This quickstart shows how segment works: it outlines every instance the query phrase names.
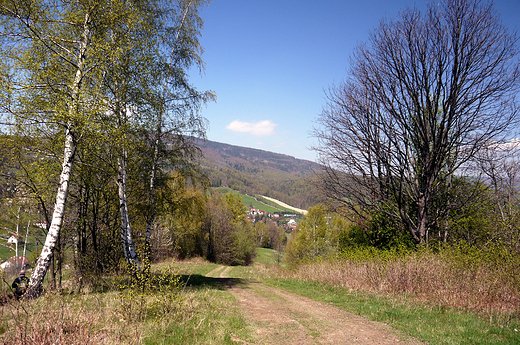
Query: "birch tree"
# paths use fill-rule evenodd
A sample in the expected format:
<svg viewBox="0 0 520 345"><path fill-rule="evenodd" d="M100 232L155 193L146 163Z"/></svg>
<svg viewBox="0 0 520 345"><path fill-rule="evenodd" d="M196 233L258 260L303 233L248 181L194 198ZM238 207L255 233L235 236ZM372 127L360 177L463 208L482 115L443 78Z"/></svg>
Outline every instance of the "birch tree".
<svg viewBox="0 0 520 345"><path fill-rule="evenodd" d="M107 14L107 1L53 1L31 2L5 1L0 4L1 22L2 56L4 63L2 74L3 82L7 87L2 104L2 114L10 117L9 122L17 128L36 128L34 134L48 137L52 133L63 133L63 153L61 170L51 223L43 249L31 276L31 285L28 291L28 297L38 296L41 292L43 280L48 269L63 222L67 197L78 143L81 139L83 130L92 124L99 113L99 91L98 82L105 57L103 49L106 39L107 27L111 19Z"/></svg>
<svg viewBox="0 0 520 345"><path fill-rule="evenodd" d="M61 140L61 169L52 219L44 247L31 277L32 284L28 296L38 296L61 230L72 173L79 145L83 139L112 141L118 150L116 167L121 219L121 240L126 260L134 265L138 263L131 231L127 190L128 168L128 155L139 151L130 151L141 142L150 143L139 154L153 157L150 161L140 158L148 168L150 199L147 220L146 243L150 236L150 228L155 218L155 191L161 166L168 161L182 169L193 168L195 146L186 136L204 137L205 121L199 114L200 106L213 97L211 92L199 92L189 84L187 75L191 67L203 68L202 49L198 41L202 24L198 9L207 1L132 1L98 0L86 1L46 1L36 2L0 1L0 69L0 106L3 123L11 126L12 131L19 131L53 145Z"/></svg>
<svg viewBox="0 0 520 345"><path fill-rule="evenodd" d="M196 168L196 161L199 151L192 138L205 139L206 121L200 114L201 107L208 102L214 100L216 95L211 91L198 91L189 82L188 73L191 68L198 68L201 72L205 66L201 56L203 49L199 42L203 22L199 13L201 7L206 5L210 2L206 0L179 0L174 3L170 2L163 3L164 15L161 27L161 45L163 54L159 92L161 103L161 107L156 108L152 122L153 131L148 132L151 155L149 183L149 203L145 242L148 249L151 231L156 215L156 203L155 196L157 185L164 180L165 175L161 172L161 168L165 163L181 172L188 175Z"/></svg>
<svg viewBox="0 0 520 345"><path fill-rule="evenodd" d="M138 1L134 4L142 13L138 20L132 19L135 11L127 14L129 24L116 26L110 28L111 42L116 49L112 49L110 67L104 78L104 83L109 95L109 112L112 116L118 145L117 179L121 217L121 239L125 257L132 268L137 268L139 263L134 244L129 207L129 197L127 191L129 153L151 158L150 160L142 159L143 169L149 173L149 205L145 210L147 227L144 245L149 248L149 240L156 213L155 196L158 180L163 181L165 176L160 168L166 163L170 169L180 167L186 172L192 170L197 149L189 138L193 136L200 138L205 136L205 121L199 114L200 106L213 97L212 92L200 92L190 85L187 75L190 68L194 67L203 68L202 49L198 41L203 23L198 12L207 1L180 1ZM148 138L147 147L141 145L143 137ZM124 9L124 1L119 5ZM133 146L135 152L129 152Z"/></svg>
<svg viewBox="0 0 520 345"><path fill-rule="evenodd" d="M112 0L110 11L117 16L118 20L114 20L109 27L107 58L107 63L102 82L105 94L105 102L107 109L107 123L111 124L109 139L116 148L117 163L115 164L116 170L120 213L121 217L121 240L124 256L131 267L136 268L138 264L138 258L133 240L128 197L128 156L136 142L140 139L137 130L145 122L140 118L145 116L153 107L159 104L154 97L154 83L158 76L157 72L159 55L159 46L156 31L160 23L158 19L160 11L154 6L156 2L143 0L132 1L132 6L128 6L128 1L118 1Z"/></svg>

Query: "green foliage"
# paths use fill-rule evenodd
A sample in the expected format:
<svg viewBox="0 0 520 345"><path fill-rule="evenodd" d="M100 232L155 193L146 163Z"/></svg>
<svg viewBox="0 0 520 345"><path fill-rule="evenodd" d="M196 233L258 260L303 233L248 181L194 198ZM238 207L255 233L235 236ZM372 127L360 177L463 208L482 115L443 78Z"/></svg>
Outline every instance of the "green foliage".
<svg viewBox="0 0 520 345"><path fill-rule="evenodd" d="M150 319L158 322L163 318L167 318L181 307L183 297L181 293L184 286L177 271L170 265L164 265L157 271L152 271L146 258L143 261L146 268L140 271L129 267L129 270L133 272L130 281L124 281L120 283L120 290L119 294L121 303L120 308L120 316L127 321L142 321Z"/></svg>
<svg viewBox="0 0 520 345"><path fill-rule="evenodd" d="M224 196L227 207L231 213L232 217L232 222L235 226L245 221L246 209L245 205L243 204L242 199L239 195L229 193Z"/></svg>
<svg viewBox="0 0 520 345"><path fill-rule="evenodd" d="M212 196L209 200L206 212L203 231L205 234L204 238L206 246L206 257L211 261L224 264L233 265L247 265L251 263L255 255L255 251L256 245L254 227L245 220L245 207L242 203L241 198L237 195L229 194L223 197L218 195Z"/></svg>
<svg viewBox="0 0 520 345"><path fill-rule="evenodd" d="M152 246L156 259L160 259L173 254L181 259L194 256L203 256L204 254L202 243L203 239L202 229L207 205L207 199L204 190L197 188L193 185L188 184L184 176L178 172L171 172L165 188L158 193L158 199L161 206L160 211L160 215L158 221L159 225L152 234Z"/></svg>
<svg viewBox="0 0 520 345"><path fill-rule="evenodd" d="M116 184L123 188L128 207L124 207L135 229L143 229L155 213L154 191L163 187L164 169L194 170L198 150L188 137L204 137L207 122L199 114L200 105L214 98L212 92L200 92L190 85L187 71L194 67L203 69L202 50L199 41L203 23L199 15L201 7L207 4L207 0L162 2L158 1L138 1L129 6L126 2L95 0L87 3L79 1L42 1L21 6L14 2L2 2L0 14L0 102L3 106L2 123L12 125L1 128L12 135L1 137L12 143L5 146L15 149L0 152L0 162L7 164L17 188L9 191L10 195L33 201L31 207L38 206L42 220L49 220L61 166L66 137L72 149L69 163L78 162L70 187L58 200L67 200L67 204L59 207L64 226L51 239L59 239L59 244L49 243L56 257L73 248L77 276L84 278L118 268L121 254L120 239L121 222L117 220L120 209ZM142 245L148 233L134 232L135 244Z"/></svg>
<svg viewBox="0 0 520 345"><path fill-rule="evenodd" d="M296 231L292 236L287 245L286 254L287 261L292 265L296 265L300 263L310 262L319 258L326 257L336 253L340 247L340 243L353 226L341 216L333 213L328 212L326 206L322 204L317 205L309 208L308 212L303 218Z"/></svg>
<svg viewBox="0 0 520 345"><path fill-rule="evenodd" d="M513 250L517 250L520 243L520 234L517 229L520 225L520 211L519 196L516 190L516 182L511 180L513 191L508 191L502 186L487 186L481 182L461 179L457 179L453 188L459 202L447 216L446 221L448 225L447 234L447 242L452 243L463 242L471 246L482 248L488 247L490 244L507 246Z"/></svg>
<svg viewBox="0 0 520 345"><path fill-rule="evenodd" d="M440 248L438 255L451 264L451 269L455 271L461 277L468 277L472 278L477 276L479 272L488 270L494 272L489 283L496 288L508 288L520 294L520 277L518 273L520 270L520 253L502 244L493 244L483 247L472 245L465 242L460 242L455 244L445 246Z"/></svg>
<svg viewBox="0 0 520 345"><path fill-rule="evenodd" d="M369 245L381 249L388 249L394 247L413 247L414 243L409 233L395 218L387 216L386 214L379 212L373 212L371 218L368 222L367 228L364 234L365 236L365 245ZM364 243L358 243L362 245Z"/></svg>
<svg viewBox="0 0 520 345"><path fill-rule="evenodd" d="M267 248L269 247L270 239L267 227L265 223L261 221L255 223L255 229L257 241L257 246L263 248Z"/></svg>
<svg viewBox="0 0 520 345"><path fill-rule="evenodd" d="M245 222L241 222L236 229L233 235L234 239L233 244L233 258L230 264L233 265L247 265L251 264L256 254L256 245L253 226L249 223Z"/></svg>

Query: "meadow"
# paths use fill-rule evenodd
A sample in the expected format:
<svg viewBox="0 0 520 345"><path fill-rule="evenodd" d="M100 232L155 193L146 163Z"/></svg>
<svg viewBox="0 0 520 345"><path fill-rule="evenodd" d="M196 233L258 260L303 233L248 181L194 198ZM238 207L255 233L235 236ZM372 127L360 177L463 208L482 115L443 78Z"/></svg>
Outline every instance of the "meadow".
<svg viewBox="0 0 520 345"><path fill-rule="evenodd" d="M47 293L37 300L25 300L18 302L12 299L5 278L2 292L4 297L0 315L0 343L47 344L222 344L258 343L254 325L239 307L236 298L219 280L207 275L220 266L201 259L193 259L181 262L171 261L153 264L152 277L132 287L125 274L114 274L90 279L80 291L73 276L65 280L63 291ZM518 344L520 325L518 309L518 292L507 290L508 282L502 280L502 288L491 284L486 272L491 267L475 271L470 267L466 272L460 267L451 271L427 254L421 252L421 264L413 265L410 257L397 260L381 257L363 261L355 257L324 261L290 270L280 265L276 251L259 248L254 265L229 267L228 274L236 284L246 284L253 280L272 287L289 291L334 305L341 309L387 324L423 342L433 344ZM439 280L451 282L450 289L439 291ZM501 304L492 294L506 298L505 290L510 296ZM444 278L440 279L438 274L443 272ZM454 285L456 276L460 282Z"/></svg>

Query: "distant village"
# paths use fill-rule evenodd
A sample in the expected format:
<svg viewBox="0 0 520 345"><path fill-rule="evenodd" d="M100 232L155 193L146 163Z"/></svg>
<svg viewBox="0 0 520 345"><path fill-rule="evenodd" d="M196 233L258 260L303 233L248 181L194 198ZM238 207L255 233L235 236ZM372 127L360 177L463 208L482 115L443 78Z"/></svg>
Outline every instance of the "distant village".
<svg viewBox="0 0 520 345"><path fill-rule="evenodd" d="M253 208L251 208L247 215L247 220L254 223L258 221L265 221L268 219L272 221L277 223L277 225L285 229L286 232L290 232L296 229L298 222L297 220L301 220L302 215L298 214L291 214L269 213L265 211Z"/></svg>

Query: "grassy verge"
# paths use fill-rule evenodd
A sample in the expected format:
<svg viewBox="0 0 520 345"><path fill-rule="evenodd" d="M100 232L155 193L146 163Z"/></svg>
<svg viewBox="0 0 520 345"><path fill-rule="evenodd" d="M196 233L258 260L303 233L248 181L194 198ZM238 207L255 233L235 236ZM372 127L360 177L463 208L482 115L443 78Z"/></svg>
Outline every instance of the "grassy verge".
<svg viewBox="0 0 520 345"><path fill-rule="evenodd" d="M103 277L104 287L84 288L81 294L49 293L35 300L18 302L4 294L4 302L0 307L0 343L5 344L197 344L235 344L241 341L251 341L253 332L244 319L232 295L215 279L207 278L203 276L218 266L204 262L183 263L184 272L179 272L181 281L174 279L172 285L162 278L163 285L157 292L151 291L144 293L140 291L120 290L120 284L125 282L124 278L115 276ZM160 264L153 267L156 278L177 277L170 272L177 272L179 264ZM189 281L189 285L184 286L183 281ZM248 275L246 271L237 273Z"/></svg>
<svg viewBox="0 0 520 345"><path fill-rule="evenodd" d="M268 267L283 267L284 265L283 257L283 253L271 249L263 248L257 248L257 256L255 259L254 264L262 265Z"/></svg>
<svg viewBox="0 0 520 345"><path fill-rule="evenodd" d="M319 283L286 278L269 280L269 284L295 293L303 295L316 300L332 304L340 308L356 314L365 316L371 320L382 322L402 331L411 336L431 344L520 344L520 325L517 319L512 319L498 315L484 317L475 313L439 306L433 306L414 302L413 300L404 298L400 299L359 292L353 292L346 288Z"/></svg>
<svg viewBox="0 0 520 345"><path fill-rule="evenodd" d="M330 282L332 278L344 277L353 283L356 275L324 270L317 265L305 275L282 270L278 265L275 251L259 248L257 259L252 267L225 267L200 260L153 265L154 274L158 277L170 275L181 278L170 285L161 286L160 291L143 294L120 293L120 285L124 278L115 276L102 277L103 287L95 286L83 288L82 293L47 294L37 300L17 302L4 294L4 301L0 308L0 343L50 344L226 344L255 343L255 331L239 309L235 299L222 283L221 272L238 283L246 283L250 279L260 280L272 286L280 288L320 301L332 304L342 309L389 325L413 337L431 344L520 344L520 320L517 314L494 311L474 312L425 299L421 301L413 293L393 293L359 288ZM372 269L367 262L359 264ZM386 270L392 267L385 260ZM327 276L317 276L325 272Z"/></svg>
<svg viewBox="0 0 520 345"><path fill-rule="evenodd" d="M186 308L189 313L189 317L184 320L180 320L177 322L167 322L162 325L150 325L149 331L143 338L143 344L236 344L238 339L245 340L251 340L252 330L243 317L240 311L234 302L234 298L225 290L216 288L207 285L203 288L190 288L185 293L189 303Z"/></svg>

